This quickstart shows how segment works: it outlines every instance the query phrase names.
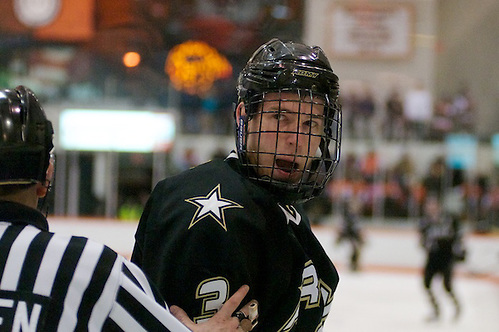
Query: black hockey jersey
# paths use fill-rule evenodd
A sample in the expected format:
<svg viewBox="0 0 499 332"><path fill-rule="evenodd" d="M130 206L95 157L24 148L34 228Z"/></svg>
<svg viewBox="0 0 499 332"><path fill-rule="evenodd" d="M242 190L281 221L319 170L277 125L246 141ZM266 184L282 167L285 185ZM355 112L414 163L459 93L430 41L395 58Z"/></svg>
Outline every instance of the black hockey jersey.
<svg viewBox="0 0 499 332"><path fill-rule="evenodd" d="M424 217L420 222L419 229L421 238L420 241L427 253L428 264L438 267L452 264L456 259L461 260L465 258L462 257L464 248L462 240L462 235L458 220L457 218L447 214L443 214L439 216L440 220L433 220L429 217Z"/></svg>
<svg viewBox="0 0 499 332"><path fill-rule="evenodd" d="M253 331L320 331L328 314L339 278L336 269L312 232L307 218L300 207L280 203L266 191L240 174L238 158L233 154L224 161L218 160L209 162L162 181L156 186L147 203L138 227L132 261L139 265L158 287L168 303L179 305L197 322L211 317L228 297L245 283L251 287L247 299L259 300L259 322Z"/></svg>

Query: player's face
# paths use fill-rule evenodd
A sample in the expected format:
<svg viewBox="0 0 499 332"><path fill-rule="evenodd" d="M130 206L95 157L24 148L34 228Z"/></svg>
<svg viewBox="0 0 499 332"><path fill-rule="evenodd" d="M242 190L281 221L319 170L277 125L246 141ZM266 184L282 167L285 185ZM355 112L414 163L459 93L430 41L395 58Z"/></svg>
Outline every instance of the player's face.
<svg viewBox="0 0 499 332"><path fill-rule="evenodd" d="M323 100L314 98L314 104L309 96L300 96L296 93L287 92L285 93L272 93L266 94L260 110L248 121L247 155L251 163L258 166L257 171L260 177L267 176L273 179L297 184L302 178L304 172L309 169L314 156L320 156L319 146L324 130L324 109Z"/></svg>

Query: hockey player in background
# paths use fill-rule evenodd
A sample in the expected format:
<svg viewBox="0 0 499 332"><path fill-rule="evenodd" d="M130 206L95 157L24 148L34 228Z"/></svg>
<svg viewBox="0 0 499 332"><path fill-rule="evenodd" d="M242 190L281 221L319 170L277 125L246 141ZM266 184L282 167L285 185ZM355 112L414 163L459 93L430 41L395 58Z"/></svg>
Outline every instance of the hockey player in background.
<svg viewBox="0 0 499 332"><path fill-rule="evenodd" d="M238 80L238 104L235 111L237 152L233 151L225 160L214 160L162 181L155 188L146 205L138 227L132 259L155 281L168 303L182 306L195 321L201 321L213 315L229 295L242 284L250 285L249 296L260 303L259 322L253 331L317 331L321 329L329 312L339 278L335 267L312 232L308 218L303 212L300 203L319 195L323 190L339 159L341 116L338 101L338 80L321 48L290 42L283 42L273 39L259 48L248 61Z"/></svg>
<svg viewBox="0 0 499 332"><path fill-rule="evenodd" d="M424 286L429 298L433 312L428 320L433 321L439 319L440 315L440 308L436 298L432 289L432 282L434 277L438 275L442 277L445 290L452 300L455 307L455 311L454 318L457 319L461 313L460 305L453 289L453 279L455 262L465 260L465 252L462 241L462 236L458 218L445 211L437 198L433 196L429 196L426 200L424 210L424 214L419 224L420 238L421 243L426 253L426 262L424 267L423 276Z"/></svg>
<svg viewBox="0 0 499 332"><path fill-rule="evenodd" d="M336 244L338 245L346 241L350 246L350 267L351 271L358 271L359 267L359 260L362 247L364 243L364 237L362 233L359 217L360 214L361 204L357 197L350 197L343 208L342 221L336 240Z"/></svg>

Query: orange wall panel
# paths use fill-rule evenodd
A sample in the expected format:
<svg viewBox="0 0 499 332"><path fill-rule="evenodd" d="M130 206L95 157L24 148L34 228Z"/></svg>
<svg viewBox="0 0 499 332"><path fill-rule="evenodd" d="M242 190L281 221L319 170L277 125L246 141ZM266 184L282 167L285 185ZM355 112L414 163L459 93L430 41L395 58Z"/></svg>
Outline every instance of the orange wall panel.
<svg viewBox="0 0 499 332"><path fill-rule="evenodd" d="M60 13L53 23L33 30L33 35L36 39L43 40L71 42L71 41L87 41L91 39L95 32L95 0L64 0L61 5Z"/></svg>

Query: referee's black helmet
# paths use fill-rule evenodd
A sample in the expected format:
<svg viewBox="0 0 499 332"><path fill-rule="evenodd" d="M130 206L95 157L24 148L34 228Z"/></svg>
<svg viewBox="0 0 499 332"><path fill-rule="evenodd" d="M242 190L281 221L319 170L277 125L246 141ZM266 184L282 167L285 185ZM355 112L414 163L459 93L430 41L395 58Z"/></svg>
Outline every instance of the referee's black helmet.
<svg viewBox="0 0 499 332"><path fill-rule="evenodd" d="M248 173L249 177L275 191L280 195L285 195L292 201L305 201L318 195L323 191L339 160L341 140L341 108L338 100L339 94L339 79L332 69L328 59L322 49L317 46L308 46L300 43L290 42L283 42L278 39L272 39L256 50L239 75L237 88L239 103L244 103L247 115L239 120L236 140L239 157L244 166L257 171ZM263 103L273 98L273 102L285 101L281 94L290 92L298 95L295 101L301 103L300 109L309 109L314 105L321 105L324 110L323 118L324 130L319 136L321 141L318 151L310 151L308 156L301 155L300 158L307 158L307 169L303 171L301 180L296 184L278 180L272 176L259 176L258 168L267 167L249 160L248 156L252 154L270 154L259 148L248 148L248 135L260 135L263 131L260 124L260 133L254 132L248 132L248 121L262 110ZM273 157L275 161L280 157L276 147ZM274 174L275 166L271 166L270 174Z"/></svg>
<svg viewBox="0 0 499 332"><path fill-rule="evenodd" d="M37 98L31 90L23 86L19 86L14 89L0 89L0 185L11 184L27 184L45 181L47 169L49 165L51 152L53 148L53 128Z"/></svg>

